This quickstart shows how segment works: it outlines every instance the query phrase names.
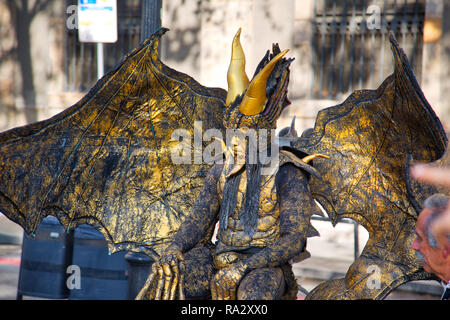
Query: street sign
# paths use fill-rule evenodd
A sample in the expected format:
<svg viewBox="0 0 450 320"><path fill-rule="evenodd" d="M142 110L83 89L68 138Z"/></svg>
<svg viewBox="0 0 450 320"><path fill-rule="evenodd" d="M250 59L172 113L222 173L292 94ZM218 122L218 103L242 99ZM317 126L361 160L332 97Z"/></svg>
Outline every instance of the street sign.
<svg viewBox="0 0 450 320"><path fill-rule="evenodd" d="M118 37L117 24L117 4L116 0L78 0L78 22L79 42L115 43Z"/></svg>

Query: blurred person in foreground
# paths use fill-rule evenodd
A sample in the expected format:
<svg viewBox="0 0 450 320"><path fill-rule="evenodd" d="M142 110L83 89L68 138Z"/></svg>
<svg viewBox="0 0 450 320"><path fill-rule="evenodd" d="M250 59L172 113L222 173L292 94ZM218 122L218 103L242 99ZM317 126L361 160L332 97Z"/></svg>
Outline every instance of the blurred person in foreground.
<svg viewBox="0 0 450 320"><path fill-rule="evenodd" d="M425 271L434 274L441 280L445 289L441 299L446 300L450 299L450 248L447 246L438 246L432 228L434 224L446 214L449 203L449 197L442 194L434 194L425 200L423 205L424 209L419 214L416 225L416 237L411 246L411 248L415 250L417 255L422 262L422 265Z"/></svg>

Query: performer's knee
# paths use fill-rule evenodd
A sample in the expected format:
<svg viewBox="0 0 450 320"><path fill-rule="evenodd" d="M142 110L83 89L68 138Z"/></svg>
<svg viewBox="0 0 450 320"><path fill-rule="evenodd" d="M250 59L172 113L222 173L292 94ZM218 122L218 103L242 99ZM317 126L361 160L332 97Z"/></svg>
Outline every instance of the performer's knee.
<svg viewBox="0 0 450 320"><path fill-rule="evenodd" d="M264 268L258 269L252 271L244 277L239 286L237 292L237 300L274 300L281 299L284 293L286 285L283 273L280 268Z"/></svg>

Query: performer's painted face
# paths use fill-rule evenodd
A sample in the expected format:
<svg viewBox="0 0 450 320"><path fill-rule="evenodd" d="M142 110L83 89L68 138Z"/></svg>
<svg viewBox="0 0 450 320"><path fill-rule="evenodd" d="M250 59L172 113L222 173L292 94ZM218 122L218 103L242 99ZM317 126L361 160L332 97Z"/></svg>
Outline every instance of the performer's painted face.
<svg viewBox="0 0 450 320"><path fill-rule="evenodd" d="M242 134L244 136L234 135L232 137L230 143L232 154L229 155L232 156L235 163L239 163L243 164L245 163L247 147L247 143L244 135L247 131L246 128L243 128L239 130Z"/></svg>
<svg viewBox="0 0 450 320"><path fill-rule="evenodd" d="M245 164L258 164L273 166L278 163L278 141L274 130L246 128L248 127L242 127L237 129L227 129L226 145L223 141L223 148L225 155L225 163L227 176L237 173Z"/></svg>
<svg viewBox="0 0 450 320"><path fill-rule="evenodd" d="M227 135L226 139L227 141L225 153L225 163L227 174L227 176L233 175L239 171L245 164L247 160L246 156L248 148L246 138L246 134L249 129L244 127L234 130L227 130Z"/></svg>

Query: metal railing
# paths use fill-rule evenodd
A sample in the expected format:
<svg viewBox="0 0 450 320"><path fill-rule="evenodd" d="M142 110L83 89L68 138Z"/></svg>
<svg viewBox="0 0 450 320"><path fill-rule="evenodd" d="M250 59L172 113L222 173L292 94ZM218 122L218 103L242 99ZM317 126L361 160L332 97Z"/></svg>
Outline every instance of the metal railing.
<svg viewBox="0 0 450 320"><path fill-rule="evenodd" d="M354 224L353 225L353 230L354 236L353 234L354 246L353 248L354 252L354 260L355 260L359 257L360 253L359 244L359 229L358 231L359 224L353 220L346 218L342 218L338 219L338 223ZM331 223L331 220L327 217L323 217L315 215L314 215L310 218L313 220L322 221L326 221Z"/></svg>
<svg viewBox="0 0 450 320"><path fill-rule="evenodd" d="M66 28L65 39L65 57L64 61L65 75L65 91L72 91L79 92L85 91L92 87L97 81L97 63L96 59L97 51L95 43L81 43L78 39L78 31L76 28L70 29ZM104 43L104 69L106 72L112 68L129 52L141 43L141 24L142 6L143 0L129 0L125 1L117 1L118 23L118 41L115 43ZM66 0L66 7L77 4L77 0Z"/></svg>
<svg viewBox="0 0 450 320"><path fill-rule="evenodd" d="M392 31L395 35L401 47L405 50L416 76L420 82L423 39L423 30L425 11L425 0L380 0L376 1L336 0L318 0L314 2L312 53L313 78L311 90L311 97L315 99L341 99L343 95L358 89L375 89L393 70L392 55L389 49L388 34Z"/></svg>

